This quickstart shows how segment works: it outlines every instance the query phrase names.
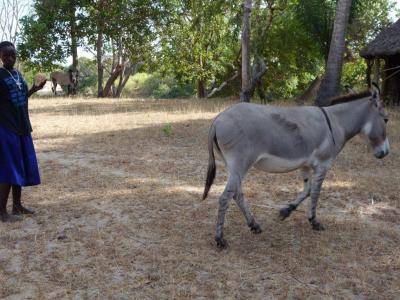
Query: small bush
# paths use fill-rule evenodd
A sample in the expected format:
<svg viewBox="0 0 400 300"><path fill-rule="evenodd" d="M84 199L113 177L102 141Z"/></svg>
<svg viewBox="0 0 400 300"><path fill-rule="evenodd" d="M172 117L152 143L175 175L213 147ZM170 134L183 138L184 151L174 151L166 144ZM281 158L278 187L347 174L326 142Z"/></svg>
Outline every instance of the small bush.
<svg viewBox="0 0 400 300"><path fill-rule="evenodd" d="M170 124L165 125L162 129L162 133L163 131L164 136L168 137L172 136L173 132L172 127Z"/></svg>
<svg viewBox="0 0 400 300"><path fill-rule="evenodd" d="M138 73L131 77L128 81L127 85L125 87L123 94L126 97L149 97L161 99L166 98L184 98L191 97L194 93L194 89L193 85L189 84L180 84L175 78L171 77L167 77L163 78L160 74L156 73L151 74L143 73Z"/></svg>
<svg viewBox="0 0 400 300"><path fill-rule="evenodd" d="M167 98L171 91L171 88L165 83L160 83L157 88L153 91L152 95L156 98Z"/></svg>

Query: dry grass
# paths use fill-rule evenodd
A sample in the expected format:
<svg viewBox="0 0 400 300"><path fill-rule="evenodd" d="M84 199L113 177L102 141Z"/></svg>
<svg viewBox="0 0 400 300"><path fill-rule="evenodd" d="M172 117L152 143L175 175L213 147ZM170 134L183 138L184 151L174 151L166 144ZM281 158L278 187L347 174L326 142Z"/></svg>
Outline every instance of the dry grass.
<svg viewBox="0 0 400 300"><path fill-rule="evenodd" d="M11 299L265 299L398 299L400 292L400 211L399 192L400 162L398 149L400 145L398 132L400 117L398 109L392 109L389 133L392 146L391 155L382 161L374 159L370 150L361 139L356 138L344 149L325 183L319 206L320 219L328 228L323 232L312 231L305 217L305 206L284 222L277 220L278 209L294 197L301 188L300 174L273 175L252 170L245 183L245 194L264 232L260 235L251 235L237 206L232 203L227 214L225 233L230 245L227 251L217 251L213 241L217 199L224 186L226 173L219 167L216 183L207 201L200 202L207 162L206 139L210 119L230 103L226 101L169 101L67 99L32 100L31 116L43 185L24 189L24 202L39 213L16 224L0 224L0 298Z"/></svg>

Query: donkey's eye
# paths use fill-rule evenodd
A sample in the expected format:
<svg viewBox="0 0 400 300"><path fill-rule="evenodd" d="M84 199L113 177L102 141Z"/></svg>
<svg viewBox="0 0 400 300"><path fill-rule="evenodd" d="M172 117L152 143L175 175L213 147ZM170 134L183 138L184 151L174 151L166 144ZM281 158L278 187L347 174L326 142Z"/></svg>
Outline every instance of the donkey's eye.
<svg viewBox="0 0 400 300"><path fill-rule="evenodd" d="M388 123L389 119L388 118L384 118L384 122L387 123Z"/></svg>

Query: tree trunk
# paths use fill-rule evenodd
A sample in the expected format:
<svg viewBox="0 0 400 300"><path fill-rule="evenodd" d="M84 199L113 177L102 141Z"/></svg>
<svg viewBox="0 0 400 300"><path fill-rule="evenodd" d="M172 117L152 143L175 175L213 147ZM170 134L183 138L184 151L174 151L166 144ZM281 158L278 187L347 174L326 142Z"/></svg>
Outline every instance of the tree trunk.
<svg viewBox="0 0 400 300"><path fill-rule="evenodd" d="M136 74L140 68L144 63L145 62L139 61L134 65L128 68L128 71L126 71L122 72L122 73L124 77L122 82L123 83L119 85L116 93L116 97L120 97L125 86L130 77L131 76Z"/></svg>
<svg viewBox="0 0 400 300"><path fill-rule="evenodd" d="M251 94L251 90L250 92L251 87L250 52L250 21L252 5L252 0L244 0L243 15L243 19L242 36L241 40L242 46L241 50L242 56L242 78L241 76L242 82L241 87L240 100L244 102L250 102Z"/></svg>
<svg viewBox="0 0 400 300"><path fill-rule="evenodd" d="M205 87L204 78L200 78L202 77L198 78L197 79L197 98L205 98L206 96L206 91ZM198 60L199 66L201 71L204 71L204 67L203 58L201 54L200 55ZM200 30L200 28L197 29Z"/></svg>
<svg viewBox="0 0 400 300"><path fill-rule="evenodd" d="M268 100L266 95L265 94L264 88L261 81L260 79L257 84L257 88L256 86L257 92L261 101L265 104L266 104Z"/></svg>
<svg viewBox="0 0 400 300"><path fill-rule="evenodd" d="M315 99L318 92L319 91L322 80L322 79L317 76L311 83L304 93L299 96L295 99L296 103L303 105L307 101L313 102Z"/></svg>
<svg viewBox="0 0 400 300"><path fill-rule="evenodd" d="M117 65L115 69L112 72L108 80L107 81L103 91L103 97L110 97L111 88L114 83L116 80L120 75L123 69L123 66L121 65Z"/></svg>
<svg viewBox="0 0 400 300"><path fill-rule="evenodd" d="M379 58L375 58L373 68L373 81L377 84L379 85L381 76L381 62Z"/></svg>
<svg viewBox="0 0 400 300"><path fill-rule="evenodd" d="M366 80L368 88L370 88L372 83L371 78L371 72L372 68L373 60L369 59L367 59L367 65L366 76Z"/></svg>
<svg viewBox="0 0 400 300"><path fill-rule="evenodd" d="M98 97L103 97L103 81L104 77L103 58L103 34L101 30L99 29L96 46L97 54L97 59L98 79Z"/></svg>
<svg viewBox="0 0 400 300"><path fill-rule="evenodd" d="M256 56L253 63L250 83L249 94L249 98L253 97L255 90L257 89L260 97L265 103L265 96L264 92L259 92L263 89L262 86L262 78L266 72L266 68L264 60L261 56Z"/></svg>
<svg viewBox="0 0 400 300"><path fill-rule="evenodd" d="M71 4L70 19L70 29L71 43L72 63L72 70L73 72L77 72L78 66L78 62L77 43L77 37L76 22L76 18L75 14L76 12L76 8L74 4ZM73 85L72 90L72 94L74 95L76 94L77 86L78 82L76 82L74 87Z"/></svg>
<svg viewBox="0 0 400 300"><path fill-rule="evenodd" d="M197 98L205 98L206 96L205 85L203 80L199 79L197 81Z"/></svg>
<svg viewBox="0 0 400 300"><path fill-rule="evenodd" d="M320 87L315 104L319 106L325 106L329 104L329 99L339 94L340 88L341 75L345 45L345 37L351 6L351 0L339 0L337 4L335 21L330 46L325 75Z"/></svg>
<svg viewBox="0 0 400 300"><path fill-rule="evenodd" d="M103 18L104 4L102 0L99 0L97 6L98 4L97 11L98 9L97 24L97 30L96 53L96 57L98 73L98 97L103 97L103 88L104 74L103 55L104 37L103 33L104 29L104 22Z"/></svg>
<svg viewBox="0 0 400 300"><path fill-rule="evenodd" d="M117 52L119 53L116 48L115 41L112 39L110 39L111 46L112 50L112 57L111 74L116 67L119 63L119 60ZM114 98L116 94L116 88L114 83L111 88L112 94Z"/></svg>

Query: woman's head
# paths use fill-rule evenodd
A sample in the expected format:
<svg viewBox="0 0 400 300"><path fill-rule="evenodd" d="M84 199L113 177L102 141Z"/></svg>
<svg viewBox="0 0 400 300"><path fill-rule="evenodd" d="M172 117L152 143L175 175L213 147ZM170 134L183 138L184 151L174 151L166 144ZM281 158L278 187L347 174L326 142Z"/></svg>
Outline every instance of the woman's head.
<svg viewBox="0 0 400 300"><path fill-rule="evenodd" d="M14 67L16 60L16 49L13 43L6 41L4 41L0 43L0 58L3 63L3 66L7 69L11 69Z"/></svg>

